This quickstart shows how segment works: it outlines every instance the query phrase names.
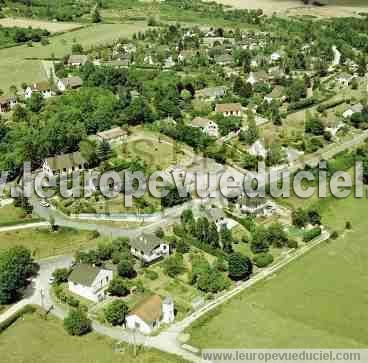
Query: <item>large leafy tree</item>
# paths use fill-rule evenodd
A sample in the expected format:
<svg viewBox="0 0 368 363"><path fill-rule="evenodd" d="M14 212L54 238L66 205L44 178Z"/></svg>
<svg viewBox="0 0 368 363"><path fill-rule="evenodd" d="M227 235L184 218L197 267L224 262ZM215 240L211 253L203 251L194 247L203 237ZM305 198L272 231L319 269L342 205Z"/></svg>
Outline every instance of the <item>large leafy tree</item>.
<svg viewBox="0 0 368 363"><path fill-rule="evenodd" d="M28 279L35 270L35 265L29 250L21 246L16 246L5 251L0 254L0 303L5 304L13 302L18 296L19 289L26 287L28 283Z"/></svg>
<svg viewBox="0 0 368 363"><path fill-rule="evenodd" d="M230 255L229 260L229 277L234 280L239 280L248 278L252 273L253 269L253 266L251 261L248 257L243 255L239 253L234 253Z"/></svg>

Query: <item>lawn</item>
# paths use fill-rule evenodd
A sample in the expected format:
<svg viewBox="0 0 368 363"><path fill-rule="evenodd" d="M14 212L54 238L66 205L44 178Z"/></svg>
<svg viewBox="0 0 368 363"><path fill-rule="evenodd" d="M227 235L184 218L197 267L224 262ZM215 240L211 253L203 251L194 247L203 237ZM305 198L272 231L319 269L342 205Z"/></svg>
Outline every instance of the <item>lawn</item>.
<svg viewBox="0 0 368 363"><path fill-rule="evenodd" d="M368 275L366 267L368 248L366 241L367 228L365 220L360 217L368 213L368 205L365 200L358 200L351 197L343 200L330 200L330 204L325 203L321 208L324 223L330 227L342 231L347 220L351 221L354 230L344 232L338 239L321 245L265 281L242 293L218 309L196 322L189 330L191 334L191 343L198 347L235 348L241 347L256 348L362 348L368 345L368 327L366 323L368 316L367 306L368 298Z"/></svg>
<svg viewBox="0 0 368 363"><path fill-rule="evenodd" d="M6 94L11 85L15 85L20 86L22 82L29 83L46 79L46 75L43 70L39 59L51 57L52 54L60 58L70 53L73 43L79 43L88 48L93 45L109 43L122 37L130 37L133 33L144 29L146 23L140 22L125 24L99 24L86 27L82 29L56 36L50 38L50 44L43 46L40 44L34 44L33 48L26 45L0 50L0 87Z"/></svg>
<svg viewBox="0 0 368 363"><path fill-rule="evenodd" d="M36 229L25 229L16 231L0 232L0 251L4 250L16 245L22 245L30 249L35 258L43 258L61 254L72 253L80 248L94 247L97 243L98 239L95 237L93 232L87 231L79 231L71 229L62 228L56 232L52 232L48 229L34 228Z"/></svg>
<svg viewBox="0 0 368 363"><path fill-rule="evenodd" d="M51 33L63 32L75 29L84 25L76 23L60 22L44 21L40 20L21 18L4 18L0 20L0 25L4 27L14 27L29 28L27 27L46 29Z"/></svg>
<svg viewBox="0 0 368 363"><path fill-rule="evenodd" d="M15 207L13 206L15 205L6 205L8 206L1 207L0 210L0 227L2 224L6 224L19 221L19 222L23 222L26 216L26 214L23 209Z"/></svg>
<svg viewBox="0 0 368 363"><path fill-rule="evenodd" d="M53 317L50 317L45 321L36 313L29 315L26 315L15 323L1 334L0 345L0 351L1 361L9 363L20 363L24 362L31 363L49 362L56 363L109 363L130 362L134 361L138 363L155 363L163 362L174 363L185 362L185 360L175 356L150 349L146 349L139 351L137 357L134 356L132 348L125 344L120 345L121 351L116 351L116 343L111 339L92 333L82 337L71 337L65 332L61 322Z"/></svg>

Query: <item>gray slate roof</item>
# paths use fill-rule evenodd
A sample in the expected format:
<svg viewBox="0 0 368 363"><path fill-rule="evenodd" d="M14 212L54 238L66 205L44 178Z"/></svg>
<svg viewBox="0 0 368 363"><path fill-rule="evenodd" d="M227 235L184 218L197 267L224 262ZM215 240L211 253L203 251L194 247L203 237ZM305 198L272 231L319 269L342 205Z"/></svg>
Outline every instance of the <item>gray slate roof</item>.
<svg viewBox="0 0 368 363"><path fill-rule="evenodd" d="M72 272L69 277L69 281L85 286L91 286L99 273L102 270L99 268L91 265L85 264L79 264L74 267Z"/></svg>
<svg viewBox="0 0 368 363"><path fill-rule="evenodd" d="M137 250L142 251L147 255L151 254L152 251L163 243L164 243L161 239L154 234L146 234L144 233L132 239L131 239L129 243L131 247L135 248Z"/></svg>

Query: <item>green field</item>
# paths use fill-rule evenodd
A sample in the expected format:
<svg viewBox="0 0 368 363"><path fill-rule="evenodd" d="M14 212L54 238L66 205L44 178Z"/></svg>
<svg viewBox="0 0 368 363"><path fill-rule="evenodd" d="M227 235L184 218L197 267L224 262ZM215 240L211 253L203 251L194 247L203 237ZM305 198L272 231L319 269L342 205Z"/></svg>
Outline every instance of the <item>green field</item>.
<svg viewBox="0 0 368 363"><path fill-rule="evenodd" d="M172 363L184 363L185 361L181 358L154 350L147 349L139 351L137 357L134 357L132 348L126 345L121 345L122 351L118 352L115 351L116 345L114 341L105 337L92 333L82 337L71 337L65 332L61 322L52 317L44 320L36 313L30 315L26 315L15 323L1 334L0 345L0 354L2 362L13 363L38 363L42 362L57 363L117 363L121 362L154 363L159 363L163 362Z"/></svg>
<svg viewBox="0 0 368 363"><path fill-rule="evenodd" d="M15 85L20 86L22 82L28 83L43 80L46 76L39 58L48 58L53 54L57 57L61 57L71 53L71 49L74 42L79 43L86 47L100 44L109 43L121 37L129 37L135 32L144 29L146 23L140 22L136 22L133 24L100 24L91 26L78 30L70 32L50 38L50 44L43 46L40 44L34 44L33 48L26 45L0 50L0 88L6 93L11 85ZM31 59L36 57L37 60Z"/></svg>
<svg viewBox="0 0 368 363"><path fill-rule="evenodd" d="M368 316L367 304L368 300L368 277L366 262L368 257L367 226L363 217L368 213L368 204L366 200L348 198L343 200L332 200L322 206L323 222L332 228L341 231L340 237L336 240L322 244L303 257L265 281L242 293L223 306L198 321L189 329L192 344L199 347L234 348L360 348L368 345L368 327L366 323ZM353 231L343 231L346 220L352 221Z"/></svg>
<svg viewBox="0 0 368 363"><path fill-rule="evenodd" d="M26 229L14 231L2 232L0 234L0 251L7 249L16 245L22 245L30 250L35 258L43 258L63 254L71 253L81 248L94 247L99 239L94 238L93 232L87 231L78 231L71 229L66 229L62 228L56 232L52 232L46 228L42 229L39 228L35 229Z"/></svg>

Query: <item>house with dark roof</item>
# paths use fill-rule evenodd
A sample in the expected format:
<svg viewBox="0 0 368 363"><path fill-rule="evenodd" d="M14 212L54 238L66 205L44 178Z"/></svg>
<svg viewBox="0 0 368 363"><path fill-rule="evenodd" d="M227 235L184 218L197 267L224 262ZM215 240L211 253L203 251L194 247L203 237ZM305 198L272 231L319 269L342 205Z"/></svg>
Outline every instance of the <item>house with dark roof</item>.
<svg viewBox="0 0 368 363"><path fill-rule="evenodd" d="M128 315L126 319L126 324L127 328L133 330L137 330L144 334L151 334L155 330L159 328L162 323L168 324L173 322L175 318L174 311L174 302L171 297L167 297L163 299L158 295L152 295L152 296L138 304Z"/></svg>
<svg viewBox="0 0 368 363"><path fill-rule="evenodd" d="M132 255L146 263L151 263L156 260L169 255L170 251L169 244L164 241L158 237L154 234L147 234L143 233L129 241L130 246Z"/></svg>
<svg viewBox="0 0 368 363"><path fill-rule="evenodd" d="M113 277L113 271L96 267L91 265L85 264L77 264L73 269L68 279L68 288L71 292L83 297L94 302L98 302L104 299L105 295L105 291Z"/></svg>
<svg viewBox="0 0 368 363"><path fill-rule="evenodd" d="M45 159L42 165L42 168L47 174L52 175L69 174L75 171L82 170L86 169L87 165L87 161L83 157L80 152L73 152L75 153L65 154L59 155Z"/></svg>
<svg viewBox="0 0 368 363"><path fill-rule="evenodd" d="M82 79L78 76L70 76L72 77L63 78L58 80L57 84L57 88L58 88L60 92L64 92L68 89L76 89L82 86L84 84L83 83Z"/></svg>

